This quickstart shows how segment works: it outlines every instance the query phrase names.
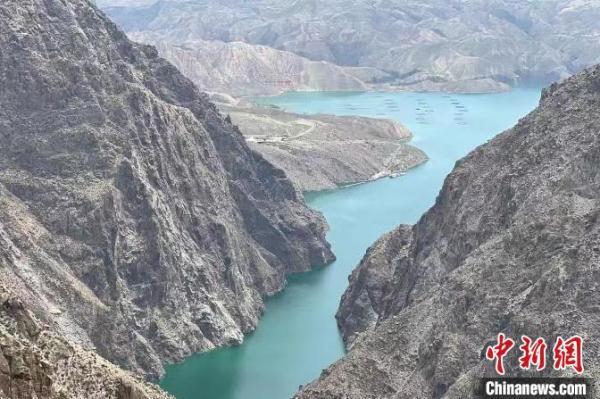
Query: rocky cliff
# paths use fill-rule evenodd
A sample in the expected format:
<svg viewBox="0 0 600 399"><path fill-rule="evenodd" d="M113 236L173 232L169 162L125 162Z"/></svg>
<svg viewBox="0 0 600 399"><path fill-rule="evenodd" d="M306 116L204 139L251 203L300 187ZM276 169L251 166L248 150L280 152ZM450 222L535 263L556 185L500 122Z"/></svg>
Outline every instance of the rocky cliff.
<svg viewBox="0 0 600 399"><path fill-rule="evenodd" d="M383 237L369 249L361 264L352 274L349 287L343 297L337 317L346 342L351 348L345 358L324 371L319 380L305 388L296 398L473 398L475 377L494 374L493 365L483 357L484 348L501 332L518 340L522 334L545 339L552 345L558 335L569 336L577 334L584 338L585 375L597 379L599 374L600 276L600 135L600 67L596 67L545 90L538 108L516 125L462 159L447 178L434 206L413 226L401 226ZM517 366L518 351L513 351L508 358L508 375L522 375Z"/></svg>
<svg viewBox="0 0 600 399"><path fill-rule="evenodd" d="M326 225L321 217L308 209L283 172L249 149L242 135L194 85L159 56L153 47L134 44L88 0L7 0L0 2L0 250L0 279L17 298L59 336L129 369L157 378L165 362L177 361L190 353L238 343L255 327L263 307L262 298L283 288L286 273L304 271L333 260L324 236Z"/></svg>
<svg viewBox="0 0 600 399"><path fill-rule="evenodd" d="M66 339L56 334L51 327L40 322L9 289L0 282L0 398L20 399L43 398L54 398L58 399L77 398L156 399L167 399L171 397L139 377L131 375L93 352L72 344Z"/></svg>
<svg viewBox="0 0 600 399"><path fill-rule="evenodd" d="M550 83L599 62L600 31L597 23L600 9L598 1L566 0L528 1L502 0L429 0L334 0L326 2L311 0L284 1L280 0L238 1L159 0L130 3L120 0L103 0L102 4L114 20L128 32L150 32L158 35L164 40L218 40L226 42L240 41L292 52L308 59L325 61L339 65L368 67L387 72L387 76L371 79L373 83L393 89L434 90L473 92L505 90L511 85Z"/></svg>

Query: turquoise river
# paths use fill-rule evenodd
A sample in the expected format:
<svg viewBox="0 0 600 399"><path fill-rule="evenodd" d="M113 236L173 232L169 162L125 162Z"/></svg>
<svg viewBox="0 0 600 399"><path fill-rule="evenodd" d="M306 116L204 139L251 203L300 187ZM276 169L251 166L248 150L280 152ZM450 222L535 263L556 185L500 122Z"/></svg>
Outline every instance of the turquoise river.
<svg viewBox="0 0 600 399"><path fill-rule="evenodd" d="M503 130L513 125L536 106L540 95L538 89L517 89L507 93L462 95L437 93L321 93L288 93L280 96L258 98L257 102L301 113L321 113L389 118L400 121L414 132L412 143L427 153L429 161L401 176L320 193L307 193L306 198L310 206L324 214L330 226L328 236L338 260L326 267L307 273L290 277L288 287L281 293L267 300L266 311L257 328L240 346L192 356L180 363L168 366L166 375L160 385L179 399L290 399L300 386L316 378L323 369L343 356L344 350L334 317L340 298L348 283L347 277L369 247L379 236L402 223L413 223L433 204L445 177L458 159Z"/></svg>

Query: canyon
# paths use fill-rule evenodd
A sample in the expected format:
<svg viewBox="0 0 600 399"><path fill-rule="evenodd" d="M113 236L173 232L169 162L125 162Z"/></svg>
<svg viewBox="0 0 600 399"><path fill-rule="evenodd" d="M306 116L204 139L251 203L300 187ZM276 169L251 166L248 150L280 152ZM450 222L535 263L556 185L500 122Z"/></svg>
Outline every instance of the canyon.
<svg viewBox="0 0 600 399"><path fill-rule="evenodd" d="M301 190L321 190L408 172L406 183L423 182L410 211L420 214L457 157L457 138L449 133L463 132L465 147L496 132L474 132L470 126L503 112L502 101L493 102L492 113L478 115L450 95L411 96L405 108L372 92L364 95L395 118L409 108L416 116L413 127L440 118L444 140L429 135L423 142L437 150L445 146L449 157L425 164L426 154L408 143L413 133L398 121L346 114L348 106L340 105L342 115L304 114L256 105L261 100L235 98L226 91L248 94L280 92L279 75L291 74L298 79L284 83L298 90L362 90L377 87L393 90L504 91L512 87L564 80L545 89L538 107L515 125L457 162L430 209L413 224L400 224L373 243L351 275L335 317L348 353L295 395L296 399L472 398L478 377L496 375L482 354L497 334L541 336L580 335L585 341L586 377L598 381L600 240L600 137L600 67L583 68L598 61L597 2L576 0L465 2L332 2L260 0L254 7L243 1L98 0L127 34L88 0L5 0L0 3L0 360L0 398L70 398L166 399L171 396L152 383L164 375L164 367L195 354L229 346L234 351L256 329L267 299L283 291L291 274L326 271L335 257L326 238L328 227L323 215L307 206ZM358 244L375 235L372 210L385 226L397 224L394 212L374 208L374 202L334 197L344 211L330 214L343 222L332 237L350 248L343 261L347 266L365 248ZM402 186L389 198L364 185L344 188L403 205L391 209L405 212L411 185ZM510 376L530 376L534 373L519 370L515 352L506 359ZM342 284L335 274L319 289L336 292ZM380 189L401 179L384 179L373 183ZM443 103L446 110L438 113L427 101ZM572 375L546 370L542 376ZM318 275L308 273L304 289ZM315 307L332 304L310 298ZM133 42L127 35L159 46ZM325 323L315 310L315 323Z"/></svg>
<svg viewBox="0 0 600 399"><path fill-rule="evenodd" d="M171 62L200 88L208 92L220 111L227 114L246 137L251 147L280 169L303 191L319 191L368 181L376 178L399 174L426 161L427 157L423 152L407 143L412 134L398 122L373 118L322 115L304 116L259 106L243 96L273 94L279 94L283 91L363 91L371 87L355 76L372 78L381 74L369 68L345 68L321 61L310 61L292 53L239 42L231 43L200 41L186 41L175 44L162 40L160 34L130 32L131 39L156 46L159 54Z"/></svg>
<svg viewBox="0 0 600 399"><path fill-rule="evenodd" d="M587 66L600 62L597 56L600 33L595 22L600 14L599 2L578 0L526 1L430 1L334 1L321 4L311 1L262 0L257 2L182 0L139 1L103 0L98 3L134 40L156 45L160 54L174 64L203 90L236 97L277 94L288 91L439 91L459 93L481 93L505 91L515 87L539 87L565 78ZM369 134L369 129L363 129L361 135L369 145L356 148L352 138L357 131L351 127L348 137L340 135L322 147L308 136L298 138L292 143L270 143L252 147L283 170L303 190L323 190L403 172L425 161L426 155L399 140L383 143L379 139L384 133ZM234 124L252 120L278 130L292 119L302 122L297 116L246 107L242 110L233 110ZM357 123L344 117L316 126L315 134L321 137L329 134L328 126L341 133ZM394 163L400 165L394 172L386 167L390 154L398 154ZM314 171L304 165L318 164ZM369 165L359 171L357 165Z"/></svg>
<svg viewBox="0 0 600 399"><path fill-rule="evenodd" d="M335 115L345 115L350 105L355 115L368 116L384 113L385 117L395 118L396 107L413 110L403 116L402 121L414 134L414 140L430 157L429 161L395 178L384 178L364 184L305 194L309 206L323 213L330 227L327 236L337 260L327 267L294 276L282 293L268 300L265 312L256 331L239 346L197 354L167 368L160 385L178 398L189 399L200 397L220 399L279 399L292 397L300 385L304 385L318 377L321 371L344 356L345 352L335 317L341 297L348 285L348 277L366 251L379 237L402 223L415 223L433 204L445 178L456 162L476 147L513 125L538 104L541 90L517 89L510 92L479 95L449 95L441 93L327 93L291 93L263 99L266 104L307 115L323 111ZM469 112L457 121L456 112L464 109ZM430 110L425 119L417 108Z"/></svg>
<svg viewBox="0 0 600 399"><path fill-rule="evenodd" d="M493 366L482 354L500 332L512 337L544 337L551 343L559 336L580 335L585 341L585 374L595 385L598 377L599 322L597 290L600 270L599 177L600 145L597 133L600 125L596 112L600 106L600 67L594 67L543 91L539 106L516 125L475 150L458 162L446 180L434 206L413 225L402 225L380 238L369 250L351 277L337 314L338 323L349 351L345 358L323 371L319 379L302 390L295 398L457 398L474 397L479 377L496 375ZM525 371L518 368L518 351L513 351L505 360L508 376L573 375L568 371Z"/></svg>

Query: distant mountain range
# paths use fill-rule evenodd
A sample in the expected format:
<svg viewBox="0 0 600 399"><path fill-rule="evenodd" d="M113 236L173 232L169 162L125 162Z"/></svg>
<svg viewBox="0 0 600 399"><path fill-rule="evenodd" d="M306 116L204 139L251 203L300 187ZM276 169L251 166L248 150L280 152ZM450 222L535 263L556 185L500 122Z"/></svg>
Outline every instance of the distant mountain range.
<svg viewBox="0 0 600 399"><path fill-rule="evenodd" d="M244 42L292 52L306 58L346 66L370 67L386 72L385 83L397 89L410 89L466 91L494 91L517 85L539 85L562 79L590 65L600 62L600 32L596 23L600 15L600 2L575 0L523 1L502 0L492 1L435 0L431 1L365 0L319 2L312 0L286 2L279 0L237 1L175 0L149 1L99 0L98 4L127 32L150 32L169 42L216 40L224 42Z"/></svg>
<svg viewBox="0 0 600 399"><path fill-rule="evenodd" d="M381 79L389 79L391 75L373 68L353 67L343 67L324 61L312 61L288 51L277 50L266 46L248 44L241 42L224 42L213 40L164 40L159 33L147 32L135 32L129 34L130 38L139 42L155 45L159 51L160 55L172 62L181 71L205 91L226 93L236 95L254 95L277 94L286 91L296 91L315 90L323 91L348 90L362 91L370 87L369 83Z"/></svg>

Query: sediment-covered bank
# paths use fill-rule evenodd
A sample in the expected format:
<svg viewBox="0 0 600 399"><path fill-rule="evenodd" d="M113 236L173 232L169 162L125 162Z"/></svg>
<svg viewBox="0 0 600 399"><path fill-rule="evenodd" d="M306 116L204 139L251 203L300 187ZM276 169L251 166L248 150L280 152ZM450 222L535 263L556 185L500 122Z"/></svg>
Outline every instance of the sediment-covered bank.
<svg viewBox="0 0 600 399"><path fill-rule="evenodd" d="M356 116L310 115L302 115L267 107L259 107L240 101L240 105L217 103L220 110L230 116L234 124L240 127L251 148L258 152L274 165L283 170L293 183L302 191L317 191L336 188L345 185L366 182L377 178L401 174L427 160L427 154L409 143L412 137L412 132L400 123L387 119L371 118Z"/></svg>

